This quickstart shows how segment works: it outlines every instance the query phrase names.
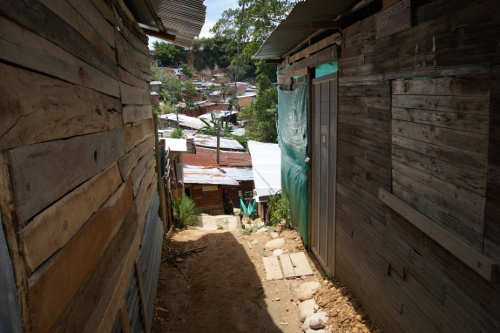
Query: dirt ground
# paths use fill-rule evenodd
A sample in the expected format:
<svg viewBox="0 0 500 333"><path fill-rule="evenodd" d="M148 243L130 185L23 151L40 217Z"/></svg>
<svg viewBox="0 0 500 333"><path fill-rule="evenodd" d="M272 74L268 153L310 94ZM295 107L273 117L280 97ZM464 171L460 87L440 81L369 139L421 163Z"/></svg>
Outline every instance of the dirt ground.
<svg viewBox="0 0 500 333"><path fill-rule="evenodd" d="M275 227L263 232L253 232L246 234L239 230L233 231L225 231L185 230L177 233L164 244L155 308L152 331L160 333L211 333L248 332L271 333L277 332L292 333L302 332L298 311L299 302L296 295L299 287L303 282L318 281L322 285L314 297L321 310L327 312L329 318L326 328L334 332L380 332L369 320L350 291L337 281L326 281L310 260L315 275L288 280L266 281L262 256L272 256L272 251L264 247L276 232L285 240L284 253L304 251L302 243L296 232Z"/></svg>

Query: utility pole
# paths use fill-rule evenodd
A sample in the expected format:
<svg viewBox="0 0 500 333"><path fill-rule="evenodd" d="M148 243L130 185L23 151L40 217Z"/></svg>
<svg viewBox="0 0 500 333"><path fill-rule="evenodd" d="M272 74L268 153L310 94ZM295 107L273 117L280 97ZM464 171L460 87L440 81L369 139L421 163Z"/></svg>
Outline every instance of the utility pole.
<svg viewBox="0 0 500 333"><path fill-rule="evenodd" d="M221 123L221 119L219 116L217 124L217 138L216 161L219 166L220 158L220 131Z"/></svg>

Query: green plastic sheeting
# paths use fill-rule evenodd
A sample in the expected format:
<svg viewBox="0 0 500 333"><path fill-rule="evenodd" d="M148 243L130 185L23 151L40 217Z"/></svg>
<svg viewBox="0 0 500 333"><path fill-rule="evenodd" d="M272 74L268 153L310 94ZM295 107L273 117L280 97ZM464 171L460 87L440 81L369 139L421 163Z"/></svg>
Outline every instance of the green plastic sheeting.
<svg viewBox="0 0 500 333"><path fill-rule="evenodd" d="M316 78L330 74L334 73L338 71L338 62L329 62L315 67L315 76Z"/></svg>
<svg viewBox="0 0 500 333"><path fill-rule="evenodd" d="M290 213L292 221L306 245L308 241L308 165L305 161L307 157L307 141L308 143L307 130L308 126L307 107L308 91L307 84L302 84L292 91L284 91L278 88L278 140L281 151L281 175L282 191L288 196L290 203Z"/></svg>

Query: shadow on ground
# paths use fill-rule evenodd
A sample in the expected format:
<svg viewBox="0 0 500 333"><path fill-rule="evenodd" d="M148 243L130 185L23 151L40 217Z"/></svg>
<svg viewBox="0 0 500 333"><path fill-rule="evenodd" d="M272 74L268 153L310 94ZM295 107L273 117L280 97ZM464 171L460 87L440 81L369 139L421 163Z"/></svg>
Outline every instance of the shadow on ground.
<svg viewBox="0 0 500 333"><path fill-rule="evenodd" d="M181 233L165 243L163 249L163 258L170 258L161 264L159 282L152 331L166 333L170 332L188 333L193 332L200 333L253 332L266 333L283 332L274 322L267 308L262 283L254 265L245 250L232 233L226 232L189 231ZM177 255L181 250L189 253ZM201 250L191 252L194 248Z"/></svg>

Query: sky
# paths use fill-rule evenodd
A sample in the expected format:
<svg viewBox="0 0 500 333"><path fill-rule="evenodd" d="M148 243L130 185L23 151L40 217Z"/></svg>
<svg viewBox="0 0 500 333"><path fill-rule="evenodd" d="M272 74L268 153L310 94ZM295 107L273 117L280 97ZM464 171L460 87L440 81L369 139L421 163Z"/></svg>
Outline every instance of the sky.
<svg viewBox="0 0 500 333"><path fill-rule="evenodd" d="M221 16L223 11L230 8L236 8L238 0L205 0L204 3L206 7L206 18L205 23L202 29L199 37L212 37L213 35L209 31ZM152 49L152 43L156 41L162 41L154 37L149 37L149 48Z"/></svg>

